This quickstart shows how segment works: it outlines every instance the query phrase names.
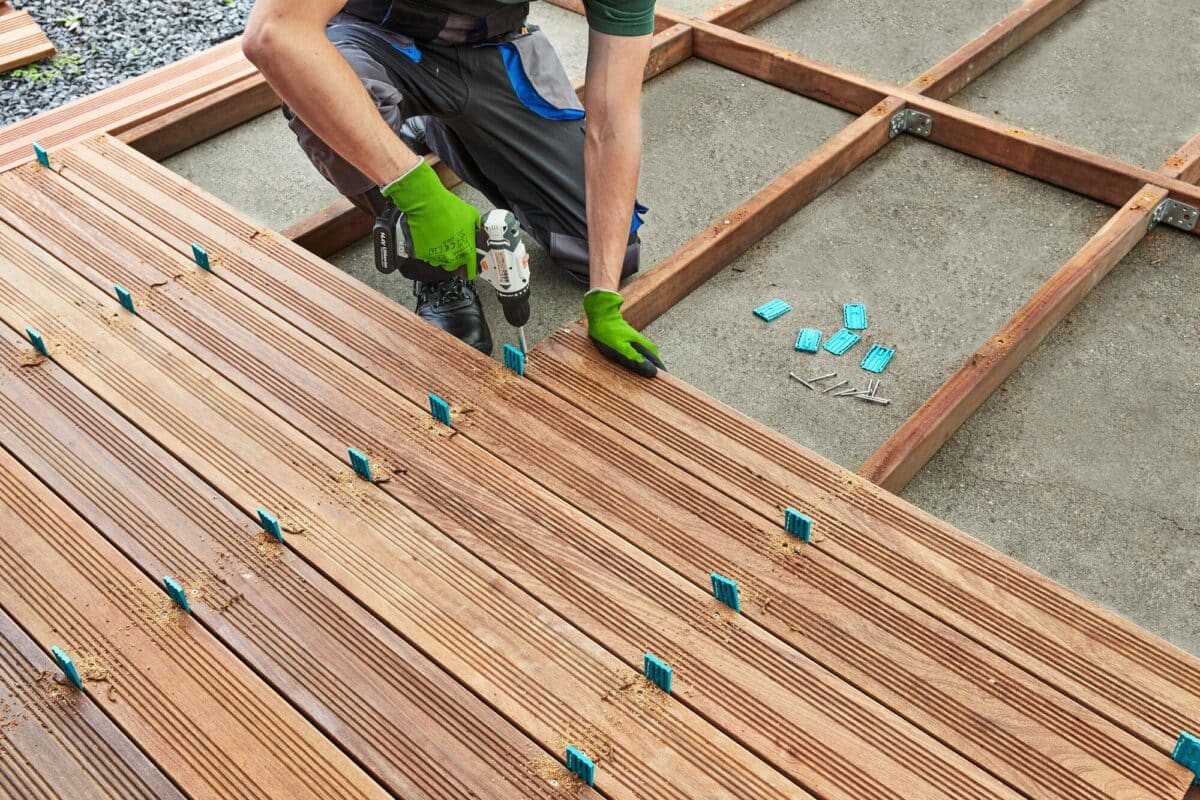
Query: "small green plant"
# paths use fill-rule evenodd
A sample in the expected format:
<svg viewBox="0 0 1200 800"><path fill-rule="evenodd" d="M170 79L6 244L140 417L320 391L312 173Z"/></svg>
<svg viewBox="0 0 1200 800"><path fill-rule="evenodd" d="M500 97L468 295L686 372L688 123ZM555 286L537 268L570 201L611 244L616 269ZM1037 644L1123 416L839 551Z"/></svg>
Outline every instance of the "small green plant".
<svg viewBox="0 0 1200 800"><path fill-rule="evenodd" d="M80 75L83 71L80 55L72 53L70 54L61 54L53 58L51 63L52 67L67 75Z"/></svg>
<svg viewBox="0 0 1200 800"><path fill-rule="evenodd" d="M70 9L68 14L55 20L68 30L73 32L79 29L81 24L84 19L84 15L75 9Z"/></svg>
<svg viewBox="0 0 1200 800"><path fill-rule="evenodd" d="M23 79L32 84L39 84L52 82L60 78L65 74L70 76L82 74L83 70L80 57L76 54L61 54L50 60L49 64L33 64L10 71L13 77Z"/></svg>

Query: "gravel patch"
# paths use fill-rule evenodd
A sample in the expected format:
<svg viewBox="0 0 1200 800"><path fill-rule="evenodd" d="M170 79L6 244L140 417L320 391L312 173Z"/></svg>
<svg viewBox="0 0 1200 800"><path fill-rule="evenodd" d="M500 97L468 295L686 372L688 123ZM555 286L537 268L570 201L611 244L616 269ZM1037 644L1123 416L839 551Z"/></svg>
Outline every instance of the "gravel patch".
<svg viewBox="0 0 1200 800"><path fill-rule="evenodd" d="M59 51L56 56L0 75L0 125L5 125L94 92L165 65L238 35L244 28L253 0L110 0L62 2L31 0L15 0L13 6L30 11Z"/></svg>

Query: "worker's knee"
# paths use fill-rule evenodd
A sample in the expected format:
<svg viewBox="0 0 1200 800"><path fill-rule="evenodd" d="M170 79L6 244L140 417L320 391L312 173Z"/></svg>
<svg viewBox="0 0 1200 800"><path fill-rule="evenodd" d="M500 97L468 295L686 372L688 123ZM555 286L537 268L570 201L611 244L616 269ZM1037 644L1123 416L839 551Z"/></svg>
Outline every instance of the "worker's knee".
<svg viewBox="0 0 1200 800"><path fill-rule="evenodd" d="M548 233L543 243L553 264L581 283L590 284L590 264L588 243L585 239L558 233ZM630 235L622 267L621 277L626 278L636 273L640 265L640 241L636 233ZM536 239L544 238L534 233Z"/></svg>

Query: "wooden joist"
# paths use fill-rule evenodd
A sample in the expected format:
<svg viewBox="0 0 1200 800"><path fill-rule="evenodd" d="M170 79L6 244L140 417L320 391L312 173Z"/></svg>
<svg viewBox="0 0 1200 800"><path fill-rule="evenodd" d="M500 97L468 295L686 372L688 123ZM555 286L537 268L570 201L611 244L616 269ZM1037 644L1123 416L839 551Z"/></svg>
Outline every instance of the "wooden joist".
<svg viewBox="0 0 1200 800"><path fill-rule="evenodd" d="M592 636L635 669L643 652L654 652L674 665L679 695L803 785L824 796L850 799L864 794L935 797L1008 796L1002 786L754 625L740 625L728 615L717 625L708 621L716 606L704 586L690 584L629 543L587 519L557 497L462 437L423 446L426 412L375 381L357 367L248 301L219 278L253 268L255 261L222 247L221 264L201 295L170 277L190 267L183 257L113 211L106 211L50 172L25 170L0 182L0 192L15 224L36 240L57 229L54 254L101 289L117 282L154 298L140 317L232 378L281 417L295 421L329 451L340 454L350 441L384 464L405 464L380 487ZM472 475L473 491L448 506L444 491L457 475ZM777 736L810 743L802 757L772 746ZM865 724L892 744L885 754L859 732ZM68 173L82 168L80 159L71 159Z"/></svg>
<svg viewBox="0 0 1200 800"><path fill-rule="evenodd" d="M515 800L554 796L549 779L570 780L551 754L539 748L290 551L269 541L252 519L215 494L204 483L65 372L47 363L44 368L22 368L0 381L0 435L5 447L152 579L173 575L189 593L192 617L212 631L396 795L420 797L491 797ZM16 363L27 346L4 328L0 361Z"/></svg>
<svg viewBox="0 0 1200 800"><path fill-rule="evenodd" d="M56 49L33 17L26 11L8 9L7 13L0 13L0 74L55 54Z"/></svg>
<svg viewBox="0 0 1200 800"><path fill-rule="evenodd" d="M90 699L99 705L190 798L264 797L327 798L386 798L386 793L198 623L170 604L168 597L27 470L0 449L0 599L0 604L45 652L58 645L74 660ZM5 329L9 353L16 335ZM24 369L8 358L5 370Z"/></svg>
<svg viewBox="0 0 1200 800"><path fill-rule="evenodd" d="M83 797L117 800L183 800L177 789L86 695L74 691L62 678L55 678L60 668L0 609L0 795L16 798ZM7 465L0 450L0 470Z"/></svg>
<svg viewBox="0 0 1200 800"><path fill-rule="evenodd" d="M774 633L928 730L1014 784L1039 787L1035 795L1072 797L1070 785L1113 786L1125 781L1168 794L1181 778L1160 750L1156 755L1120 731L1101 734L1105 724L1099 715L1075 730L1061 721L1090 715L1047 689L1025 690L1023 674L993 657L972 656L971 640L933 621L905 622L918 612L885 592L860 589L858 578L834 552L820 558L823 588L806 598L792 598L816 569L806 560L796 563L777 550L780 500L772 496L755 509L724 500L717 487L684 483L663 463L617 432L587 422L569 404L498 373L493 363L428 328L340 273L248 224L168 173L109 140L97 140L62 156L67 167L62 176L132 218L180 252L193 240L204 242L220 261L215 273L353 359L416 405L430 389L451 400L467 397L478 407L462 418L459 435L520 469L644 551L670 563L699 587L715 563L725 564L761 594L748 613ZM926 579L943 602L956 607L971 599L971 593L932 572ZM404 502L428 516L438 512L419 503L418 488L431 481L409 466L412 475L390 479L385 489L416 481ZM1027 765L1042 759L1026 744L1049 737L1059 743L1043 749L1064 759L1029 778ZM516 426L495 409L540 408L539 416L556 420L551 428L532 420ZM330 442L356 438L344 419L313 419L306 428L331 430ZM846 654L886 648L889 669L873 669ZM403 406L382 396L341 417L370 419L370 408ZM787 502L819 503L824 491L791 492ZM221 356L221 363L263 361L264 353ZM391 455L400 436L377 438L377 449ZM922 597L894 580L885 586L913 600ZM952 732L973 714L980 722L966 734ZM316 354L301 358L309 373L320 373ZM535 590L554 604L556 592L564 590L552 585ZM275 391L265 384L251 389L267 403ZM846 509L844 519L836 525L856 524L861 511ZM992 733L996 718L1009 720L1008 734ZM194 336L197 343L219 339L219 331ZM478 541L469 549L500 548L498 542ZM981 693L980 673L998 681ZM74 257L82 264L94 251L83 247ZM487 558L494 565L514 556L498 553ZM604 367L592 365L597 380L608 380ZM372 397L365 387L348 390L352 396ZM122 255L110 269L136 261ZM621 586L618 575L603 579L608 586ZM606 417L614 412L603 406L591 412ZM911 673L894 665L921 663ZM60 204L78 208L85 203L63 199ZM834 470L831 482L840 486L842 472ZM401 455L400 461L411 466L419 459ZM917 552L911 558L921 564L929 558ZM143 259L170 261L169 253ZM144 275L137 277L143 287L154 281ZM1001 738L1010 750L995 751ZM585 542L586 527L574 535Z"/></svg>

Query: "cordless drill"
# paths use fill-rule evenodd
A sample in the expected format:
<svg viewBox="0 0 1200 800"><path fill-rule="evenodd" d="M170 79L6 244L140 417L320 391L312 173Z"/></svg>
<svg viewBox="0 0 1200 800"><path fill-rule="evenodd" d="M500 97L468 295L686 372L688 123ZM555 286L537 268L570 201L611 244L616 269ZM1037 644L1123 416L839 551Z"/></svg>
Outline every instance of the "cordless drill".
<svg viewBox="0 0 1200 800"><path fill-rule="evenodd" d="M482 216L482 225L477 231L478 276L492 286L502 307L506 320L517 329L518 343L523 354L527 351L524 327L530 319L530 273L526 249L522 240L520 226L514 214L507 210L495 209ZM400 271L402 275L417 280L429 282L445 279L446 273L412 257L412 241L404 216L388 202L388 208L376 220L373 231L373 238L376 266L381 273Z"/></svg>

